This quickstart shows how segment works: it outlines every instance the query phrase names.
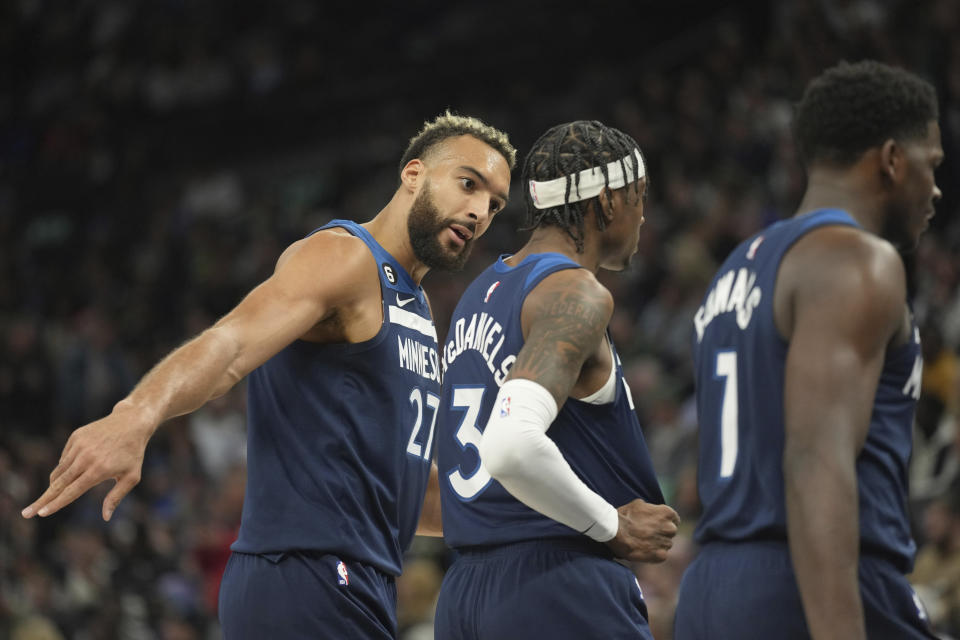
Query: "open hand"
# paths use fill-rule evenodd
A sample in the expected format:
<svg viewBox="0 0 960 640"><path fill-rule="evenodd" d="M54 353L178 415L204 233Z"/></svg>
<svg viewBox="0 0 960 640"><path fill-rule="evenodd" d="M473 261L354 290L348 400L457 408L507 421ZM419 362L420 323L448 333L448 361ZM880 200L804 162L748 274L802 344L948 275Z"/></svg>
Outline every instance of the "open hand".
<svg viewBox="0 0 960 640"><path fill-rule="evenodd" d="M108 416L77 429L68 439L58 465L51 474L49 487L37 500L22 511L22 516L26 518L51 515L75 500L91 488L108 479L115 479L116 483L103 502L102 515L108 522L119 502L140 480L146 444L152 431L131 418L131 413L119 413L115 411Z"/></svg>

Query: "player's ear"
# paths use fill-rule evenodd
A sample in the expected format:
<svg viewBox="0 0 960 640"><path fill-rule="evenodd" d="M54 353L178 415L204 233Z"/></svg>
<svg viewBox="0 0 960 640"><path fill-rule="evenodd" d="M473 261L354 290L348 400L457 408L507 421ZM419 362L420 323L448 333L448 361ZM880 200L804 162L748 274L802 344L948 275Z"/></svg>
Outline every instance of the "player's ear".
<svg viewBox="0 0 960 640"><path fill-rule="evenodd" d="M401 170L400 178L402 187L410 191L415 191L424 177L426 167L422 160L415 158L409 161Z"/></svg>
<svg viewBox="0 0 960 640"><path fill-rule="evenodd" d="M886 140L881 146L879 152L881 176L884 182L892 185L898 183L902 178L902 174L905 167L905 159L903 155L903 147L892 138Z"/></svg>
<svg viewBox="0 0 960 640"><path fill-rule="evenodd" d="M604 187L598 195L598 201L599 205L598 210L598 214L603 216L603 219L606 224L612 223L614 216L614 209L613 196L612 192L608 187Z"/></svg>

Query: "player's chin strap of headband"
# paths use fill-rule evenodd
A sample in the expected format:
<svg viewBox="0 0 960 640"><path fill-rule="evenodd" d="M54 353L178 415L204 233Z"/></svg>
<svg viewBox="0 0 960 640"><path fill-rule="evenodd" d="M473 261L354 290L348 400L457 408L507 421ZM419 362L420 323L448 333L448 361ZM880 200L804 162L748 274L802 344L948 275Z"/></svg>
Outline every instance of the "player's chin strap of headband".
<svg viewBox="0 0 960 640"><path fill-rule="evenodd" d="M606 185L603 170L599 167L593 167L573 174L542 182L530 180L529 187L534 206L540 210L572 202L582 201L597 196ZM640 151L636 148L633 153L619 160L611 162L606 165L609 182L608 186L612 190L621 188L633 181L633 168L636 161L638 179L645 177L645 165ZM568 200L566 196L568 180L570 181L570 192Z"/></svg>

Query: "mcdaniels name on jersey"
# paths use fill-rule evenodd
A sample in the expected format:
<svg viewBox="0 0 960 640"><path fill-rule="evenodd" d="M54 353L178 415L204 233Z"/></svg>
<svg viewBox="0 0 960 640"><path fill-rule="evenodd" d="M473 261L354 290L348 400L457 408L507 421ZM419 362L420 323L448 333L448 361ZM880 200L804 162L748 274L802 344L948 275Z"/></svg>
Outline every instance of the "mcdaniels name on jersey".
<svg viewBox="0 0 960 640"><path fill-rule="evenodd" d="M459 318L450 332L451 340L444 346L442 364L444 373L452 362L466 350L473 350L478 352L484 360L497 385L501 386L516 358L516 354L499 354L504 342L503 327L493 316L485 312L472 314L468 323L466 318Z"/></svg>

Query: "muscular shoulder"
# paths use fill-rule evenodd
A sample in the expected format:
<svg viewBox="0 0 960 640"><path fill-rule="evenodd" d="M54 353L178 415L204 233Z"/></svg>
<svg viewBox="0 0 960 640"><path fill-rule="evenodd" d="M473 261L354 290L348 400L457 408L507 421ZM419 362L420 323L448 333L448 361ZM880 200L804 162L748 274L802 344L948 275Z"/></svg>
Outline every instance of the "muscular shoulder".
<svg viewBox="0 0 960 640"><path fill-rule="evenodd" d="M550 392L559 406L563 404L580 377L585 364L599 349L613 310L613 299L609 291L598 282L593 274L583 269L571 269L553 273L542 280L526 297L521 314L524 338L524 344L510 372L510 378L522 378L536 381Z"/></svg>
<svg viewBox="0 0 960 640"><path fill-rule="evenodd" d="M875 235L853 227L832 226L815 230L800 239L785 257L781 270L787 273L796 272L796 285L798 289L814 287L853 293L866 288L873 294L888 292L896 294L901 303L905 294L905 273L902 260L891 244Z"/></svg>
<svg viewBox="0 0 960 640"><path fill-rule="evenodd" d="M585 269L566 269L547 276L529 293L524 301L522 315L525 335L534 322L550 322L565 318L579 319L583 329L602 332L608 323L613 311L614 303L612 295L596 278L593 274Z"/></svg>
<svg viewBox="0 0 960 640"><path fill-rule="evenodd" d="M372 256L365 244L361 239L340 228L333 228L320 231L293 243L282 253L277 263L277 269L281 268L289 262L296 262L303 265L339 264L348 269L352 266L359 266L368 256L372 262Z"/></svg>
<svg viewBox="0 0 960 640"><path fill-rule="evenodd" d="M906 298L906 278L902 259L890 243L875 235L854 227L831 226L817 229L804 236L784 256L777 279L776 302L778 309L778 326L785 317L783 312L789 306L794 316L798 305L809 305L820 310L839 309L845 314L862 314L861 321L896 326L903 314L903 308ZM785 333L789 335L791 327L789 322L784 322Z"/></svg>
<svg viewBox="0 0 960 640"><path fill-rule="evenodd" d="M304 286L322 291L331 303L348 303L375 293L379 296L379 281L376 270L376 261L363 241L342 229L332 228L314 234L293 243L283 252L276 265L275 276L282 274L283 279L296 282Z"/></svg>

